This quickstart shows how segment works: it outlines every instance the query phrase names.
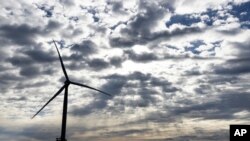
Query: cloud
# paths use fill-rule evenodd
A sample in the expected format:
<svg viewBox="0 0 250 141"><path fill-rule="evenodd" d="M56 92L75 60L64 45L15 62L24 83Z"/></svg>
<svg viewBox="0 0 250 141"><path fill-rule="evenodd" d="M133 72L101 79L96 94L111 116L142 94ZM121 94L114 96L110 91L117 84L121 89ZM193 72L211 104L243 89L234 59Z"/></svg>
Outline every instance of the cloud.
<svg viewBox="0 0 250 141"><path fill-rule="evenodd" d="M155 105L157 101L154 96L160 94L153 88L158 87L162 88L162 91L166 93L179 91L179 89L174 86L171 85L173 84L169 82L163 78L160 78L152 76L152 74L144 74L140 72L134 72L126 76L116 74L114 75L106 76L105 78L109 80L104 86L103 84L103 89L107 91L110 91L116 95L124 95L122 94L128 92L128 93L125 95L135 95L129 92L130 91L134 89L138 89L136 93L139 97L140 95L139 105L144 105L146 106L151 103ZM139 83L134 83L132 82L136 81Z"/></svg>
<svg viewBox="0 0 250 141"><path fill-rule="evenodd" d="M23 53L24 54L34 61L34 62L41 63L50 63L58 60L58 57L55 56L55 54L53 54L50 52L45 51L41 49L42 48L38 46L38 47L31 49L28 50L24 50Z"/></svg>
<svg viewBox="0 0 250 141"><path fill-rule="evenodd" d="M219 99L216 101L208 102L201 104L196 104L189 106L185 108L180 108L173 110L172 116L173 115L184 115L194 117L199 117L203 119L235 119L234 114L248 109L250 106L248 103L249 98L250 100L250 95L249 93L229 92L227 93L225 93L219 96Z"/></svg>
<svg viewBox="0 0 250 141"><path fill-rule="evenodd" d="M49 20L46 28L48 30L55 30L61 27L61 24L57 21Z"/></svg>
<svg viewBox="0 0 250 141"><path fill-rule="evenodd" d="M21 82L18 82L15 88L18 89L32 88L36 88L40 87L45 86L48 84L46 81L42 82L35 82L31 84L28 82L23 82L25 81Z"/></svg>
<svg viewBox="0 0 250 141"><path fill-rule="evenodd" d="M53 1L38 1L34 4L28 1L21 1L15 2L11 0L0 4L0 18L0 44L0 87L2 106L0 113L0 140L41 141L54 139L60 132L62 94L57 97L46 109L42 114L32 121L29 120L39 107L52 96L58 86L64 79L57 53L51 40L55 39L70 77L78 82L97 87L114 95L110 97L91 91L86 92L80 88L72 86L69 96L69 117L67 139L80 141L85 139L94 141L103 140L148 140L153 138L157 140L227 140L226 127L233 122L241 124L246 123L249 119L249 86L247 78L249 78L249 58L250 54L249 45L249 1L241 0L202 1L194 0L190 2L183 0L163 0L149 1L143 0L129 1L111 0L87 1L71 1L67 0ZM211 126L215 121L217 126ZM84 92L84 95L77 95Z"/></svg>
<svg viewBox="0 0 250 141"><path fill-rule="evenodd" d="M2 25L0 28L0 33L3 38L5 38L6 43L11 42L20 45L27 45L34 44L34 41L32 39L37 36L37 34L41 33L41 29L40 28L32 27L28 26L30 25L23 24L21 25Z"/></svg>
<svg viewBox="0 0 250 141"><path fill-rule="evenodd" d="M41 74L45 74L50 75L54 73L54 69L49 66L47 65L53 63L53 62L58 60L58 58L54 56L55 54L51 52L45 51L41 48L44 48L40 45L37 45L36 48L31 48L20 50L18 55L13 56L8 58L5 60L10 63L15 67L20 68L20 75L27 77L35 77ZM43 64L48 64L42 68L40 66Z"/></svg>
<svg viewBox="0 0 250 141"><path fill-rule="evenodd" d="M76 54L79 53L80 53L80 55L85 57L86 56L93 54L97 52L97 47L95 43L93 41L89 40L85 40L83 41L79 44L76 44L71 47L71 51L75 52Z"/></svg>
<svg viewBox="0 0 250 141"><path fill-rule="evenodd" d="M0 85L1 91L3 94L7 92L11 88L14 86L15 86L16 82L20 82L24 80L24 78L20 76L15 74L16 73L10 72L6 72L1 74L0 75Z"/></svg>
<svg viewBox="0 0 250 141"><path fill-rule="evenodd" d="M248 57L250 54L249 45L249 41L245 41L241 42L231 42L228 44L227 45L231 46L232 52L230 52L230 55L234 58L226 60L225 62L219 65L216 65L212 68L214 68L214 72L217 74L226 75L237 75L241 74L248 73L250 72L250 67L248 63L250 58Z"/></svg>
<svg viewBox="0 0 250 141"><path fill-rule="evenodd" d="M241 74L248 73L250 72L250 65L246 62L249 62L249 59L244 59L246 60L230 60L223 64L219 66L215 67L214 73L215 72L216 74L227 75L237 75Z"/></svg>
<svg viewBox="0 0 250 141"><path fill-rule="evenodd" d="M24 46L29 46L36 45L35 39L40 36L44 36L48 34L54 30L60 27L60 24L57 22L53 21L49 21L44 27L36 26L34 26L34 27L27 24L17 24L1 25L0 28L0 35L1 35L3 39L0 40L3 44L4 45L14 44Z"/></svg>
<svg viewBox="0 0 250 141"><path fill-rule="evenodd" d="M122 14L126 14L126 13L123 6L123 2L121 1L110 1L112 0L106 2L108 3L106 4L111 5L112 9L111 7L112 12L118 14L116 13Z"/></svg>
<svg viewBox="0 0 250 141"><path fill-rule="evenodd" d="M134 61L139 62L148 62L156 60L157 60L161 59L159 58L158 57L156 54L152 53L143 52L140 54L136 54L134 51L130 50L126 50L125 53L126 54L128 55L128 58Z"/></svg>
<svg viewBox="0 0 250 141"><path fill-rule="evenodd" d="M43 5L37 5L37 8L41 10L45 13L45 17L49 17L48 18L53 16L53 14L54 6L50 6L46 4L41 4Z"/></svg>
<svg viewBox="0 0 250 141"><path fill-rule="evenodd" d="M125 31L121 31L121 33L125 33L126 34L121 37L114 37L110 38L110 45L114 47L131 47L135 45L144 45L148 43L149 42L161 40L168 40L173 37L183 36L184 35L188 33L193 33L193 34L197 33L202 32L202 29L198 27L186 27L184 28L177 28L172 31L164 30L165 31L155 32L151 32L143 34L134 33L130 33L130 31L126 31L124 28ZM133 31L137 29L135 29L131 29L131 31Z"/></svg>
<svg viewBox="0 0 250 141"><path fill-rule="evenodd" d="M121 38L119 37L111 37L110 42L111 46L132 46L135 44L139 44L144 43L147 41L145 39L155 38L151 34L151 29L157 24L158 20L159 20L164 17L164 13L168 12L168 9L165 9L165 7L159 7L157 4L143 1L139 1L139 12L132 18L127 23L126 28L121 29L119 33L123 36Z"/></svg>
<svg viewBox="0 0 250 141"><path fill-rule="evenodd" d="M38 67L32 66L28 66L26 67L21 69L20 74L27 77L37 76L38 75L40 71Z"/></svg>
<svg viewBox="0 0 250 141"><path fill-rule="evenodd" d="M110 64L116 67L121 67L121 66L123 62L124 60L125 62L125 58L121 57L114 56L116 57L111 57L110 60Z"/></svg>
<svg viewBox="0 0 250 141"><path fill-rule="evenodd" d="M13 97L6 99L11 102L12 101L26 101L27 99L27 98L23 96L18 98L17 97Z"/></svg>
<svg viewBox="0 0 250 141"><path fill-rule="evenodd" d="M133 73L126 75L121 75L117 74L109 75L104 77L107 81L107 83L102 86L101 89L107 92L113 94L112 99L119 106L121 103L126 104L123 106L134 106L130 104L134 102L135 101L128 99L118 100L124 95L130 96L134 96L134 94L130 93L130 91L135 92L134 89L138 89L137 95L140 96L140 100L136 102L138 102L138 106L142 107L146 107L150 105L151 104L155 105L159 101L155 97L155 95L159 95L159 92L154 89L156 87L160 87L164 93L173 93L179 91L180 91L180 89L175 87L171 83L166 80L165 79L152 76L152 74L144 74L140 72L133 72ZM97 109L101 109L106 108L108 107L107 103L110 99L101 95L98 95L89 105L81 107L74 108L72 112L72 114L77 115L84 115L89 114ZM132 83L133 81L137 81L139 83ZM118 97L118 99L115 98Z"/></svg>
<svg viewBox="0 0 250 141"><path fill-rule="evenodd" d="M95 58L88 61L88 66L92 69L97 70L101 70L106 68L109 67L109 63L103 60L104 59L97 58Z"/></svg>

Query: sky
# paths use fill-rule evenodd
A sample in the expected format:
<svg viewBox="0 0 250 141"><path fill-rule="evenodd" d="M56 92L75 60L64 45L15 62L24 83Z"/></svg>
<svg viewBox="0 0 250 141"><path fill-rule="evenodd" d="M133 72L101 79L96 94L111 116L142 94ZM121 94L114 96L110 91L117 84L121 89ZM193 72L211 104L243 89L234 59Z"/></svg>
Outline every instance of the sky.
<svg viewBox="0 0 250 141"><path fill-rule="evenodd" d="M70 85L69 90L67 132L67 139L71 141L128 141L229 141L229 124L249 124L250 116L250 19L250 0L156 0L152 1L142 0L87 0L83 1L71 0L28 0L10 1L0 0L0 99L0 140L17 141L51 141L60 136L63 93L56 97L36 118L30 119L62 86L65 80L60 64L57 53L52 41L54 39L58 46L65 64L70 80L96 87L113 95L109 97L94 91L79 87Z"/></svg>

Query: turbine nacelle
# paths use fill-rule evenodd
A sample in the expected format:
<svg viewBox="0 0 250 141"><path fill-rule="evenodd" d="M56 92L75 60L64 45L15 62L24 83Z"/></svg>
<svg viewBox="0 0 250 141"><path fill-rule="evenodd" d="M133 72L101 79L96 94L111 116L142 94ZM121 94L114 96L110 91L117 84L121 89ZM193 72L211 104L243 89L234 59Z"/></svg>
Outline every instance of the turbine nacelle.
<svg viewBox="0 0 250 141"><path fill-rule="evenodd" d="M71 84L71 81L70 80L66 80L65 79L64 84L67 85Z"/></svg>

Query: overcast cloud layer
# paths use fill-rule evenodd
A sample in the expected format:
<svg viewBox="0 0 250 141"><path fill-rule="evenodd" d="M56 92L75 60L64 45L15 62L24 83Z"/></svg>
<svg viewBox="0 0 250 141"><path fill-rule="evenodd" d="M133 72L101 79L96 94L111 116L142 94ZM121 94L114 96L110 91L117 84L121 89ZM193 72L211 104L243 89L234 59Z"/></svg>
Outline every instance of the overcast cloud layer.
<svg viewBox="0 0 250 141"><path fill-rule="evenodd" d="M52 38L58 44L70 78L74 80L103 90L112 94L111 98L90 90L73 86L69 86L69 97L67 139L71 141L80 141L84 140L93 141L121 141L125 140L136 141L182 141L186 140L199 141L228 141L229 124L249 124L250 116L250 21L250 4L249 0L191 0L157 0L153 1L141 0L120 1L116 0L91 0L80 1L74 0L26 1L0 0L0 62L0 98L1 102L0 111L0 140L13 141L51 141L60 136L62 104L63 100L62 94L47 106L42 113L32 120L30 119L53 95L63 84L65 79L54 47L52 43Z"/></svg>

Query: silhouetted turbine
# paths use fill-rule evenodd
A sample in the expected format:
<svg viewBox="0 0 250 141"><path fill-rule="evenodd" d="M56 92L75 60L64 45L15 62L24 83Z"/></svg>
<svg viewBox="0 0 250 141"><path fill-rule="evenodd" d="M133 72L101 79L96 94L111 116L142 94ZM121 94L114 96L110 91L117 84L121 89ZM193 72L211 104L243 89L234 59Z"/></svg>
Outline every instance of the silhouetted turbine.
<svg viewBox="0 0 250 141"><path fill-rule="evenodd" d="M70 81L68 76L62 59L57 46L54 40L53 41L53 42L56 48L60 61L63 72L66 79L63 86L59 89L51 99L32 117L32 119L37 115L57 96L64 90L65 90L64 97L63 108L62 121L61 138L57 139L59 141L66 141L66 137L65 139L66 133L66 128L67 112L68 94L68 86L71 84L83 87L97 91L104 94L108 96L113 96L110 94L105 92L92 87L87 85L82 84L75 82Z"/></svg>

